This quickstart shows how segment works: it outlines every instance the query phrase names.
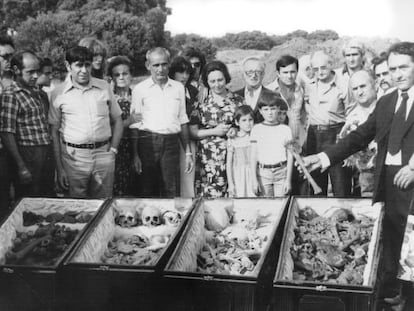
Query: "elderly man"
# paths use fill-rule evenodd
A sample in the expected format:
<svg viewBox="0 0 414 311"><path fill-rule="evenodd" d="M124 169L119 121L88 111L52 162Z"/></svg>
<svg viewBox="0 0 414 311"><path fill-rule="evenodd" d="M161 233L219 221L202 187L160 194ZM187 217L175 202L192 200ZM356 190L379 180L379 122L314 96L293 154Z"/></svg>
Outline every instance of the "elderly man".
<svg viewBox="0 0 414 311"><path fill-rule="evenodd" d="M15 175L14 181L16 197L28 196L29 195L35 196L44 195L42 185L49 182L44 179L43 173L47 164L46 159L47 152L50 141L49 129L47 119L48 102L47 95L36 87L36 83L39 72L39 59L35 54L29 51L24 51L15 54L11 59L11 68L14 72L16 78L9 86L5 88L0 98L0 136L7 152L12 160L11 166L12 174Z"/></svg>
<svg viewBox="0 0 414 311"><path fill-rule="evenodd" d="M102 198L111 196L113 187L115 160L118 145L122 136L123 127L120 108L115 99L109 84L102 80L91 77L93 55L87 48L78 46L68 49L65 58L65 64L69 74L64 82L51 92L52 103L49 114L49 121L52 127L52 134L54 151L56 162L58 181L61 188L69 190L69 196L80 198Z"/></svg>
<svg viewBox="0 0 414 311"><path fill-rule="evenodd" d="M257 104L260 101L273 97L268 95L271 95L275 93L262 85L265 70L265 66L264 62L257 57L252 56L245 59L242 64L243 68L243 76L245 83L245 87L235 92L237 94L244 98L245 104L249 105L253 109L255 118L255 123L259 123L263 121L263 118L258 109Z"/></svg>
<svg viewBox="0 0 414 311"><path fill-rule="evenodd" d="M384 262L385 275L382 295L390 297L397 294L399 286L396 277L399 265L398 263L407 216L410 211L410 203L413 197L414 173L413 167L409 166L409 160L414 152L414 109L412 108L414 99L414 42L400 42L391 46L388 52L388 65L392 78L398 89L384 96L379 99L375 109L364 123L337 144L324 148L322 153L304 158L305 162L311 170L328 167L332 164L340 163L346 157L366 147L369 142L375 139L378 145L378 154L376 160L375 180L373 202L385 202L385 212L383 232ZM386 299L391 303L400 301L397 299Z"/></svg>
<svg viewBox="0 0 414 311"><path fill-rule="evenodd" d="M185 151L185 171L189 173L192 169L193 163L191 148L189 144L188 119L186 113L184 85L168 77L170 58L170 53L165 48L157 47L148 51L146 55L146 66L152 76L135 86L132 93L132 105L131 110L134 115L139 115L142 120L131 125L133 141L133 165L136 172L141 175L142 196L170 197L179 196L179 138Z"/></svg>
<svg viewBox="0 0 414 311"><path fill-rule="evenodd" d="M375 75L375 79L377 90L377 97L379 98L384 95L390 93L395 90L394 82L392 80L391 75L388 68L388 64L387 55L382 54L378 57L374 58L371 62L372 62L372 69Z"/></svg>
<svg viewBox="0 0 414 311"><path fill-rule="evenodd" d="M338 77L332 69L333 64L331 57L322 51L318 51L313 54L311 58L311 65L316 75L316 79L308 84L305 91L305 97L307 101L308 120L309 124L307 138L307 146L306 150L309 155L320 151L329 145L334 144L345 122L345 112L347 93L347 87L343 85ZM332 189L335 196L346 196L350 195L351 181L349 169L345 168L340 163L330 168L327 172L314 173L315 180L322 189L322 194L327 195L328 173L332 184Z"/></svg>

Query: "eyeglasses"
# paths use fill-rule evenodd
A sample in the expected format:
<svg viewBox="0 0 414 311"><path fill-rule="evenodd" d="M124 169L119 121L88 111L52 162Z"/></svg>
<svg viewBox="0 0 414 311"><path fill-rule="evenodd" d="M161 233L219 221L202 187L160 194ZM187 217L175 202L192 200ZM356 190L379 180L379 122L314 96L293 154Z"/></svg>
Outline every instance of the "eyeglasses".
<svg viewBox="0 0 414 311"><path fill-rule="evenodd" d="M201 67L201 62L193 62L195 63L191 63L191 65L193 68L197 68Z"/></svg>
<svg viewBox="0 0 414 311"><path fill-rule="evenodd" d="M7 53L5 54L0 54L0 57L6 60L10 60L13 55L13 53Z"/></svg>
<svg viewBox="0 0 414 311"><path fill-rule="evenodd" d="M259 75L263 74L263 71L259 70L251 70L249 71L245 71L245 74L248 76L253 76L255 73L255 75Z"/></svg>
<svg viewBox="0 0 414 311"><path fill-rule="evenodd" d="M323 71L327 71L329 68L326 66L323 66L319 67L314 67L311 69L315 72Z"/></svg>

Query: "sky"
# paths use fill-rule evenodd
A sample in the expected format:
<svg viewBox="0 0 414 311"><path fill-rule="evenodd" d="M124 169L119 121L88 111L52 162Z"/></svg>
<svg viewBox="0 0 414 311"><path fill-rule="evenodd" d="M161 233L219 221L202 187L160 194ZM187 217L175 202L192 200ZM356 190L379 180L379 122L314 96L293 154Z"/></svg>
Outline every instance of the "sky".
<svg viewBox="0 0 414 311"><path fill-rule="evenodd" d="M302 29L311 32L317 30L332 29L342 36L379 37L414 41L414 0L409 0L167 0L167 6L172 9L172 14L167 18L166 29L174 35L180 33L193 33L208 37L222 36L227 33L258 30L271 34L282 35L298 29Z"/></svg>

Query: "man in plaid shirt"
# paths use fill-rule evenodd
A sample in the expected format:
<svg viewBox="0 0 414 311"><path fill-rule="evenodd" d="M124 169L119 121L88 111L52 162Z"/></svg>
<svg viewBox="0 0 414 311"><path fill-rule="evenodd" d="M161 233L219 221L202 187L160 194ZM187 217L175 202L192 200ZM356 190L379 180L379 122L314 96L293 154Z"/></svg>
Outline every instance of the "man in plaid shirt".
<svg viewBox="0 0 414 311"><path fill-rule="evenodd" d="M15 184L16 198L29 195L37 196L42 195L42 186L45 182L43 174L46 163L45 159L50 141L49 129L47 119L48 102L47 95L36 87L36 83L39 72L39 59L35 54L29 51L23 51L15 54L11 60L11 67L15 75L15 79L8 87L4 89L0 97L0 136L3 144L12 160L12 174L15 175Z"/></svg>

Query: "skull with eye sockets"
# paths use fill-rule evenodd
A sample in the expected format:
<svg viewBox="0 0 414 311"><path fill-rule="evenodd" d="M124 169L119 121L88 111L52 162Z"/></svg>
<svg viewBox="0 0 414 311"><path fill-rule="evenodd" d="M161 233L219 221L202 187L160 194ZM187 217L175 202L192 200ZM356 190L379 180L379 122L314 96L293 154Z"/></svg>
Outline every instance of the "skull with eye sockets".
<svg viewBox="0 0 414 311"><path fill-rule="evenodd" d="M172 226L177 226L181 223L182 217L180 213L176 211L168 210L162 215L162 216L164 224Z"/></svg>
<svg viewBox="0 0 414 311"><path fill-rule="evenodd" d="M147 206L143 209L141 218L143 225L150 227L152 227L157 226L161 224L161 212L159 208L154 206Z"/></svg>
<svg viewBox="0 0 414 311"><path fill-rule="evenodd" d="M126 228L130 228L138 225L139 223L139 216L136 210L132 209L123 209L118 211L117 210L117 215L115 218L115 223L120 226Z"/></svg>

